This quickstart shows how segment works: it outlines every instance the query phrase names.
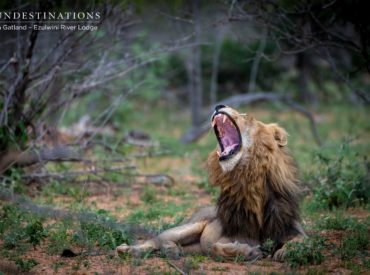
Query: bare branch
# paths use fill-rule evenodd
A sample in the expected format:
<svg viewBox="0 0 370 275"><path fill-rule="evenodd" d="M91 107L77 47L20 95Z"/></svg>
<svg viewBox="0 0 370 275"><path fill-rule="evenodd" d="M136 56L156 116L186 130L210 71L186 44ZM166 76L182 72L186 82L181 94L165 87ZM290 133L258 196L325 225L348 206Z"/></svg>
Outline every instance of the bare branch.
<svg viewBox="0 0 370 275"><path fill-rule="evenodd" d="M307 110L303 107L298 104L293 102L290 98L280 93L268 92L262 92L258 93L249 94L241 95L236 95L228 98L219 102L215 105L223 104L235 107L260 101L279 101L285 104L294 110L300 113L306 117L310 122L311 131L317 145L321 146L322 143L318 134L315 120L313 115ZM180 139L184 143L190 143L195 141L202 137L210 128L210 121L205 121L200 127L191 129ZM214 107L213 105L209 110L213 111Z"/></svg>

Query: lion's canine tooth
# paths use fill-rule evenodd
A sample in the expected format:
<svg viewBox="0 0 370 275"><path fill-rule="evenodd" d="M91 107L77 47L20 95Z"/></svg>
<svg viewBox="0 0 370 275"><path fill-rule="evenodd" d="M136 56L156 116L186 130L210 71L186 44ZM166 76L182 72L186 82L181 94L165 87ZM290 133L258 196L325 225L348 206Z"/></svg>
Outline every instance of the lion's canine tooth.
<svg viewBox="0 0 370 275"><path fill-rule="evenodd" d="M223 115L223 123L225 123L226 119L226 115Z"/></svg>
<svg viewBox="0 0 370 275"><path fill-rule="evenodd" d="M211 122L212 127L214 127L216 123L215 120L216 119L212 120L212 124Z"/></svg>
<svg viewBox="0 0 370 275"><path fill-rule="evenodd" d="M219 158L221 154L220 151L217 150L216 152L218 156Z"/></svg>

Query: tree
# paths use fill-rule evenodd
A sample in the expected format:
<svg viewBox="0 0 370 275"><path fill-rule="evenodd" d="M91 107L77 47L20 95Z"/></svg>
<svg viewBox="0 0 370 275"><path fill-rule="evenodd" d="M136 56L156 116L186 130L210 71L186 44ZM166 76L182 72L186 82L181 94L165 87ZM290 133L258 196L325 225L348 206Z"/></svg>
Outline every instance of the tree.
<svg viewBox="0 0 370 275"><path fill-rule="evenodd" d="M298 66L301 71L301 82L303 86L309 66L306 56L307 52L313 52L324 59L331 65L333 70L341 80L349 85L353 92L366 103L370 102L369 95L351 82L351 77L357 73L366 71L370 74L370 18L367 11L367 2L359 0L328 1L324 0L309 1L301 0L297 1L283 0L276 1L272 0L265 0L261 1L233 1L229 21L252 21L268 29L270 36L276 43L283 54L298 54ZM311 97L310 92L306 90L304 97ZM349 58L350 62L344 62ZM340 51L341 56L337 56Z"/></svg>
<svg viewBox="0 0 370 275"><path fill-rule="evenodd" d="M100 11L100 19L84 22L89 25L98 27L97 31L84 30L78 31L42 31L38 28L32 28L28 31L21 31L3 32L1 58L7 61L1 65L0 76L0 170L5 169L14 162L26 164L31 164L38 160L54 160L75 158L75 155L58 147L58 140L52 140L57 149L49 149L34 150L36 141L43 139L46 133L52 131L61 120L71 104L80 98L93 93L105 93L105 96L115 98L117 103L124 99L131 90L129 86L121 86L122 90L113 89L113 84L122 79L134 70L153 62L159 58L149 55L144 58L132 55L129 48L123 44L125 32L133 23L129 5L123 4L109 4L103 1L94 6L89 6L89 1L60 3L40 0L27 5L24 9L35 12L54 11L63 12L66 4L69 10L79 10L80 4L86 11ZM6 8L12 10L23 10L24 6L9 2ZM36 19L30 26L51 23ZM101 115L102 121L106 121L106 117L112 112L106 112ZM7 50L16 48L15 52Z"/></svg>

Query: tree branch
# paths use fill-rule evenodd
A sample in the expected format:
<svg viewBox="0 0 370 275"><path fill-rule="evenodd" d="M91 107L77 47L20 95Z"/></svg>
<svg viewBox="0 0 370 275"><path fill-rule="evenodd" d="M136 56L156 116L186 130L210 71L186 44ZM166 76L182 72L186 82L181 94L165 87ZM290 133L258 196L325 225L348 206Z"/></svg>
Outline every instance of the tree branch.
<svg viewBox="0 0 370 275"><path fill-rule="evenodd" d="M232 96L217 103L216 105L222 104L235 107L239 107L243 105L249 104L260 101L279 101L285 104L292 109L300 113L308 119L310 123L310 128L315 141L317 145L321 146L322 142L318 134L317 128L315 120L313 116L310 112L300 105L294 102L288 97L279 93L269 92L263 92L259 93ZM181 139L183 143L187 144L195 141L202 137L210 128L210 122L206 121L199 127L190 129ZM212 113L214 106L210 107Z"/></svg>

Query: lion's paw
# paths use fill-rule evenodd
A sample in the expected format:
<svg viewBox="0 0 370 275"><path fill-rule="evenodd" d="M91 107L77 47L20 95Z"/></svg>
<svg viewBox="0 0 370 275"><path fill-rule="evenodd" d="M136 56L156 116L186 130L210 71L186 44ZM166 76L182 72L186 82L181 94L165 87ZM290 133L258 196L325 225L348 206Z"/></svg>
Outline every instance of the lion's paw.
<svg viewBox="0 0 370 275"><path fill-rule="evenodd" d="M135 257L139 257L142 251L141 250L138 246L130 246L126 244L122 244L116 248L116 250L119 256L120 255L129 254Z"/></svg>
<svg viewBox="0 0 370 275"><path fill-rule="evenodd" d="M167 241L169 242L166 242L162 243L161 249L162 253L164 253L166 257L173 259L178 259L180 256L180 250L178 246L173 242Z"/></svg>
<svg viewBox="0 0 370 275"><path fill-rule="evenodd" d="M284 248L285 247L281 248L274 253L273 258L272 256L273 261L282 262L284 261L286 253L286 249Z"/></svg>
<svg viewBox="0 0 370 275"><path fill-rule="evenodd" d="M259 246L254 246L256 247L252 247L252 248L247 255L247 260L252 261L262 258L263 255L261 250Z"/></svg>
<svg viewBox="0 0 370 275"><path fill-rule="evenodd" d="M116 251L118 254L122 254L127 253L130 251L130 246L126 244L121 244L120 246L116 247Z"/></svg>

